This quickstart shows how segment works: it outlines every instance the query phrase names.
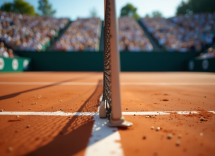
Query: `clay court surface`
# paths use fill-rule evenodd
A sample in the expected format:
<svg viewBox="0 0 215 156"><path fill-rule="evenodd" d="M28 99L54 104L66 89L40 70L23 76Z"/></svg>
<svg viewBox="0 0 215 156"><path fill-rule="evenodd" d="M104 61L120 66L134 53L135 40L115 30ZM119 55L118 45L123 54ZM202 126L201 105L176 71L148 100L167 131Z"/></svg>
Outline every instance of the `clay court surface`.
<svg viewBox="0 0 215 156"><path fill-rule="evenodd" d="M0 74L0 109L4 110L0 114L0 155L62 155L66 156L73 155L84 155L88 156L105 155L122 155L131 156L135 155L146 156L187 155L203 156L208 155L215 155L215 73L196 73L166 72L161 73L143 72L124 72L120 74L121 84L121 95L123 115L127 121L133 122L133 126L127 129L121 128L109 128L106 124L107 119L99 119L98 115L99 99L103 90L103 76L102 72L27 72L25 73L6 73ZM200 117L204 117L206 121L200 121ZM161 127L159 131L155 131L157 127ZM168 139L168 134L173 135ZM145 117L154 114L153 117Z"/></svg>

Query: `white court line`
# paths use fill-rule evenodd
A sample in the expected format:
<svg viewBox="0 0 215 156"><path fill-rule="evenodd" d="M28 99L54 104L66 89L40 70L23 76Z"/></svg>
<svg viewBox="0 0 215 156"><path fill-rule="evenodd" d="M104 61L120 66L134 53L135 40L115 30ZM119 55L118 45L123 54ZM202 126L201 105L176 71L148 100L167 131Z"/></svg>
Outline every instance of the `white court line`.
<svg viewBox="0 0 215 156"><path fill-rule="evenodd" d="M169 82L171 83L161 82L144 82L146 83L142 82L123 82L119 84L124 85L161 85L161 86L165 85L163 86L168 85L186 85L184 86L189 85L215 85L215 83L191 83L193 82L186 83L174 82L176 83L172 82L174 83Z"/></svg>
<svg viewBox="0 0 215 156"><path fill-rule="evenodd" d="M0 115L28 115L45 116L94 116L98 115L98 112L80 112L68 113L60 111L54 112L26 112L18 111L20 112L12 111L2 111L4 112L0 112ZM193 114L197 114L201 111L150 111L148 112L122 112L123 115L155 115L170 115L172 113L176 113L180 115ZM215 111L209 111L207 112L214 113L215 115Z"/></svg>
<svg viewBox="0 0 215 156"><path fill-rule="evenodd" d="M105 124L107 124L107 119L101 119L98 114L99 114L98 111L96 115L94 115L94 124L92 130L91 136L85 152L85 156L123 156L123 150L120 142L118 141L121 140L119 132L117 127L109 127Z"/></svg>
<svg viewBox="0 0 215 156"><path fill-rule="evenodd" d="M89 140L85 153L85 156L110 156L108 155L117 156L124 156L123 151L121 143L121 142L118 141L121 140L119 132L117 127L108 127L107 124L108 120L106 119L101 119L99 116L99 108L101 107L98 107L98 111L94 116L94 124L93 126L91 135L92 135ZM101 102L102 102L103 94L102 94L99 99L100 101Z"/></svg>
<svg viewBox="0 0 215 156"><path fill-rule="evenodd" d="M61 111L53 112L25 112L19 111L21 112L9 111L3 111L5 112L0 112L0 115L34 115L38 116L36 115L41 116L92 116L96 114L96 112L82 112L66 113Z"/></svg>
<svg viewBox="0 0 215 156"><path fill-rule="evenodd" d="M0 82L0 84L5 85L51 85L55 84L62 85L103 85L103 83L89 82L58 82L60 83L56 82ZM191 85L196 85L200 86L205 85L215 85L215 83L191 83L193 82L188 83L172 82L174 83L158 82L123 82L119 84L124 85L157 85L161 86L172 85L180 85L184 86Z"/></svg>

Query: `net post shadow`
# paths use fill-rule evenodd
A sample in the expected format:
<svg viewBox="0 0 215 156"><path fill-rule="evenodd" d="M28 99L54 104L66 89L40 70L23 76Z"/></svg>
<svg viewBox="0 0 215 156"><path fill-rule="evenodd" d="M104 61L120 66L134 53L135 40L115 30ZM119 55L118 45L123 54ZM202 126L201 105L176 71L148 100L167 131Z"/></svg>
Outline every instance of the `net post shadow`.
<svg viewBox="0 0 215 156"><path fill-rule="evenodd" d="M63 128L58 135L54 137L54 139L44 146L40 147L37 149L25 155L28 155L26 156L43 155L52 155L57 156L62 155L67 156L74 155L80 152L86 148L88 144L92 129L94 123L93 116L88 117L84 116L72 116L72 117ZM99 103L99 98L102 92L102 89L101 80L99 80L96 87L94 91L91 95L82 105L77 112L81 112L88 108L87 105L91 107L97 107ZM97 101L97 103L89 103L89 101L93 101ZM100 126L102 125L97 125ZM44 128L46 127L45 125Z"/></svg>
<svg viewBox="0 0 215 156"><path fill-rule="evenodd" d="M33 91L42 89L55 86L58 85L60 85L64 83L78 80L85 79L93 76L91 75L92 76L87 75L89 76L84 76L70 79L58 82L53 83L48 85L43 86L30 89L14 93L6 95L0 96L0 101L3 100L12 98L17 96L23 93L25 93Z"/></svg>

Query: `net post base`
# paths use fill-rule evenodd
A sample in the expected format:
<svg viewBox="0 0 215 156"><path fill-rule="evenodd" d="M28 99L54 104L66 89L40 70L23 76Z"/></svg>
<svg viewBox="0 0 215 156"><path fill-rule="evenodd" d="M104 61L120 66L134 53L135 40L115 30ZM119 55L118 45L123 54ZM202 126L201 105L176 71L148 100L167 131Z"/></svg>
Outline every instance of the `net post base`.
<svg viewBox="0 0 215 156"><path fill-rule="evenodd" d="M99 109L99 117L102 118L106 118L108 116L106 114L105 101L102 101L102 102Z"/></svg>
<svg viewBox="0 0 215 156"><path fill-rule="evenodd" d="M129 127L133 125L133 123L126 121L125 121L123 116L122 115L121 119L117 120L113 120L110 116L110 119L108 123L106 124L110 127Z"/></svg>

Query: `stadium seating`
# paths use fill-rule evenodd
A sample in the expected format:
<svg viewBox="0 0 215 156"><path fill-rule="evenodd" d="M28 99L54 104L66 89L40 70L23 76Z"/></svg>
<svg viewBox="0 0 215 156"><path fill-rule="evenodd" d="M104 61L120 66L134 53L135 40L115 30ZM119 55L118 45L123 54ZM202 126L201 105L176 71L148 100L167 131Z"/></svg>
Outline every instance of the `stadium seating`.
<svg viewBox="0 0 215 156"><path fill-rule="evenodd" d="M119 50L122 51L131 51L136 52L145 50L146 51L151 51L153 48L147 37L145 35L143 31L136 21L133 18L129 17L123 17L119 18Z"/></svg>
<svg viewBox="0 0 215 156"><path fill-rule="evenodd" d="M60 39L60 40L56 42L55 46L55 50L68 51L97 51L98 49L100 36L101 34L101 20L98 18L81 18L71 23L69 27Z"/></svg>
<svg viewBox="0 0 215 156"><path fill-rule="evenodd" d="M0 40L4 42L6 46L12 48L10 49L18 50L39 51L44 51L50 43L51 38L56 37L61 29L63 29L65 26L69 21L69 19L63 18L59 18L35 16L31 16L23 14L12 13L2 12L0 10L0 29L1 33L0 36Z"/></svg>
<svg viewBox="0 0 215 156"><path fill-rule="evenodd" d="M98 51L100 42L101 28L101 20L98 18L80 18L72 22L68 28L64 26L69 24L69 19L65 18L58 18L37 16L33 16L15 13L0 12L0 41L4 43L5 48L15 50L40 51L45 51L50 44L52 39L58 36L60 30L64 29L61 33L57 41L53 43L54 50L61 51ZM153 49L152 45L144 32L146 28L149 33L157 40L157 43L167 51L177 51L181 52L194 51L203 51L215 43L215 14L203 13L205 14L196 14L189 16L178 16L166 19L167 18L142 18L141 21L145 27L143 31L137 21L130 17L119 17L119 51L130 51L134 52L143 51L152 51Z"/></svg>
<svg viewBox="0 0 215 156"><path fill-rule="evenodd" d="M185 16L179 16L167 19L163 18L145 18L141 19L142 22L150 33L154 36L153 37L157 39L159 44L160 45L164 46L166 50L171 51L178 51L182 52L191 51L202 51L206 48L210 46L214 42L215 34L215 14L195 14L189 17Z"/></svg>
<svg viewBox="0 0 215 156"><path fill-rule="evenodd" d="M55 46L55 50L72 51L96 51L99 44L99 39L101 32L101 21L97 18L89 18L87 19L79 19L73 22L58 42L57 42ZM145 50L150 51L152 50L152 46L151 44L138 24L133 18L127 17L121 17L123 18L119 18L119 50L122 51L138 51Z"/></svg>

